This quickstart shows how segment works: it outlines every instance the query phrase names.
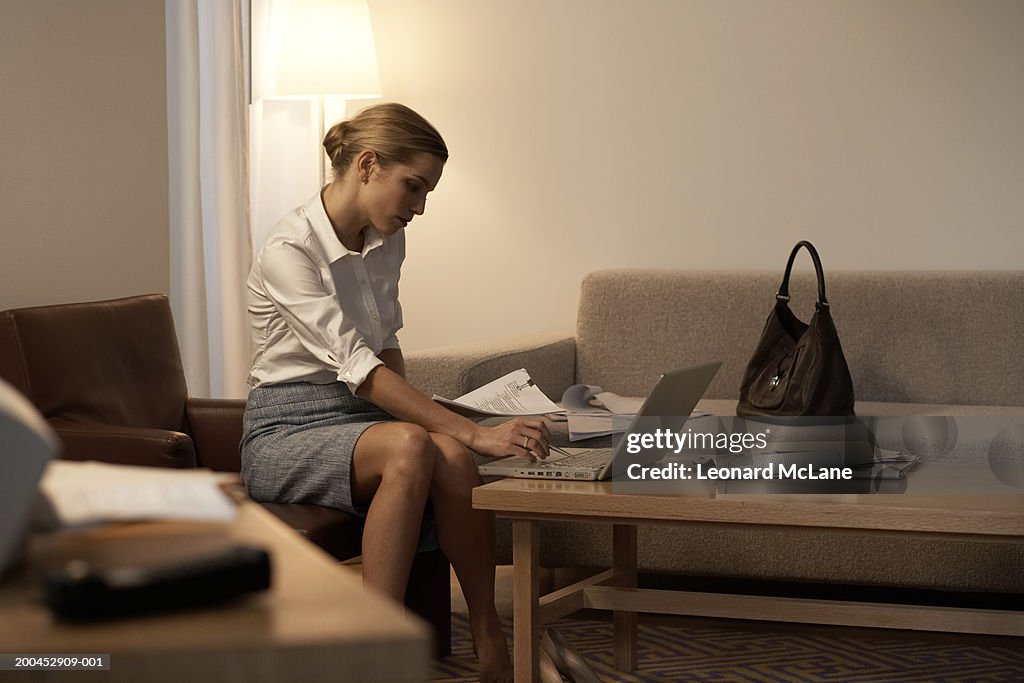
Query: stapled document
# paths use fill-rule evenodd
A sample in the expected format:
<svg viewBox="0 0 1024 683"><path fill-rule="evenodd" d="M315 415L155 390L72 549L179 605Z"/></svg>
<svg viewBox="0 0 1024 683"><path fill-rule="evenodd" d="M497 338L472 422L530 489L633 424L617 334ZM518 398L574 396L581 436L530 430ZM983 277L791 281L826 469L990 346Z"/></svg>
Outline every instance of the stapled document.
<svg viewBox="0 0 1024 683"><path fill-rule="evenodd" d="M434 395L433 400L443 405L454 412L473 418L506 417L540 415L565 411L549 399L536 385L525 369L518 369L481 387L453 400Z"/></svg>

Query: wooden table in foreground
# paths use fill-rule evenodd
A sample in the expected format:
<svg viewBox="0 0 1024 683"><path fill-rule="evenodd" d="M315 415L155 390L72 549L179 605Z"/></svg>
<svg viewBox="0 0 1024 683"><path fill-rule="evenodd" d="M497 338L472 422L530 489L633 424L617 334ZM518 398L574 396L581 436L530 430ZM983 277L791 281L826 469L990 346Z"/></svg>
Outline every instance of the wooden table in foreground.
<svg viewBox="0 0 1024 683"><path fill-rule="evenodd" d="M841 625L1024 636L1024 612L767 597L637 589L637 524L749 525L834 530L838 533L891 534L1024 543L1024 492L991 481L976 493L938 493L946 484L951 492L960 489L968 470L962 467L929 463L920 465L909 475L914 483L904 494L716 494L710 484L704 492L669 495L624 493L610 482L575 482L517 479L498 480L474 490L473 505L513 520L515 678L518 683L537 680L539 627L583 608L612 610L617 667L631 671L635 666L637 646L637 612ZM609 570L543 597L539 595L538 569L539 537L537 521L566 520L605 523L612 526L614 567Z"/></svg>
<svg viewBox="0 0 1024 683"><path fill-rule="evenodd" d="M113 525L101 529L37 538L31 550L29 568L0 583L0 652L7 654L111 654L109 670L69 674L72 680L169 682L194 681L353 681L425 681L429 679L430 635L428 626L387 599L363 589L360 579L253 502L241 502L237 519L231 525L159 522ZM272 588L221 606L91 624L71 624L58 621L40 601L41 590L31 568L67 554L86 552L96 557L126 548L180 544L223 543L225 537L265 548L272 554ZM67 672L24 671L13 675L18 680L63 680Z"/></svg>

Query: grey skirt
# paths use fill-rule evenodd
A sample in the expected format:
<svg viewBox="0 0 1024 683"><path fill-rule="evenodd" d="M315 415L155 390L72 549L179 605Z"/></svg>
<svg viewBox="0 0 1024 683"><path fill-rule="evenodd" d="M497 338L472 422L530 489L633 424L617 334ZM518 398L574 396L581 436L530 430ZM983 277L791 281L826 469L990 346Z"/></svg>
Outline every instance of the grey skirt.
<svg viewBox="0 0 1024 683"><path fill-rule="evenodd" d="M351 481L353 452L357 441L366 429L377 423L396 420L374 404L353 395L344 383L316 384L297 382L258 387L250 390L243 418L243 436L241 444L241 478L248 495L256 501L315 504L333 508L364 518L369 508L369 503L356 504L352 498ZM418 551L438 548L432 517L428 510L424 517Z"/></svg>

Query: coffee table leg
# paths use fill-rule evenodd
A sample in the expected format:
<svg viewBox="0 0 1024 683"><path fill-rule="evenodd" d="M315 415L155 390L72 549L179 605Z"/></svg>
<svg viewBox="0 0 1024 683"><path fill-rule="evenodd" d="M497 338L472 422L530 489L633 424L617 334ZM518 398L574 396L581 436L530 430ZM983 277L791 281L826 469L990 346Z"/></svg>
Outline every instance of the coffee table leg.
<svg viewBox="0 0 1024 683"><path fill-rule="evenodd" d="M613 529L613 554L614 570L622 575L616 583L622 587L637 587L637 530L635 525L614 524ZM616 668L623 671L633 671L636 667L638 644L638 621L636 612L613 611L613 620Z"/></svg>
<svg viewBox="0 0 1024 683"><path fill-rule="evenodd" d="M539 534L535 521L514 519L512 523L513 543L513 589L514 675L516 683L531 683L539 679L539 628L538 617L539 595Z"/></svg>

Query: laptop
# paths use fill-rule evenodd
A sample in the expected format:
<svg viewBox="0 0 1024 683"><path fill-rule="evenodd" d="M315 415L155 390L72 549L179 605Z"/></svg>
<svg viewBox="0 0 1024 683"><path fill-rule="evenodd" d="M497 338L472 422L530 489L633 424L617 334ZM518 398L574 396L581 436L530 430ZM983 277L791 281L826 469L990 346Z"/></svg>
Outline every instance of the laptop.
<svg viewBox="0 0 1024 683"><path fill-rule="evenodd" d="M615 448L567 448L558 453L553 450L547 459L531 462L513 455L479 465L480 475L555 480L561 479L598 481L623 473L630 464L648 465L660 459L664 454L655 449L645 448L635 455L626 454L627 438L618 438ZM676 433L680 431L720 367L721 361L669 371L661 375L631 422L626 434L657 429L669 429Z"/></svg>
<svg viewBox="0 0 1024 683"><path fill-rule="evenodd" d="M60 450L59 439L35 408L24 397L0 378L0 576L19 559L23 539L37 495L38 483L47 464Z"/></svg>

